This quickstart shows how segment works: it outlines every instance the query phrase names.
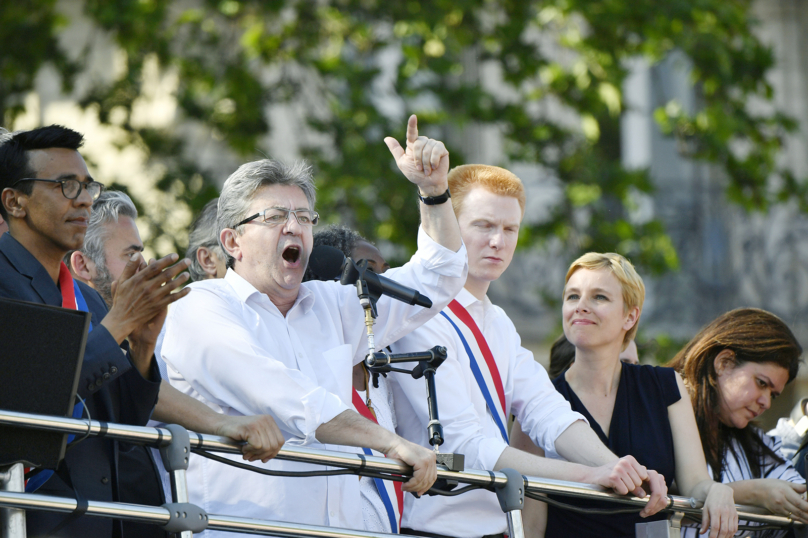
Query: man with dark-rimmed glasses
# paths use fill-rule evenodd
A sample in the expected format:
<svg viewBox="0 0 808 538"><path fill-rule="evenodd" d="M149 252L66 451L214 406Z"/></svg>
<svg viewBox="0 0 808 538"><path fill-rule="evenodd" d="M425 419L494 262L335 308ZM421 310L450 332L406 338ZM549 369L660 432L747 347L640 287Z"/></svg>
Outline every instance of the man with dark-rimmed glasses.
<svg viewBox="0 0 808 538"><path fill-rule="evenodd" d="M189 292L176 290L187 278L187 261L174 254L147 265L139 254L128 263L112 292L113 303L109 312L100 296L86 285L74 281L62 260L67 252L81 248L88 225L92 203L104 187L92 178L78 149L83 143L83 135L61 126L50 126L32 130L0 135L0 214L9 224L9 233L0 236L0 297L90 311L91 325L77 391L85 403L77 404L74 416L90 415L95 419L145 426L156 403L161 379L154 360L154 347L168 305ZM57 473L41 472L28 479L27 488L43 494L106 501L120 500L119 457L125 450L128 462L142 465L143 496L129 501L160 505L160 486L145 448L124 445L92 436L68 451ZM124 536L121 521L36 511L30 512L27 522L29 536ZM138 530L138 536L166 536L160 527L145 526Z"/></svg>

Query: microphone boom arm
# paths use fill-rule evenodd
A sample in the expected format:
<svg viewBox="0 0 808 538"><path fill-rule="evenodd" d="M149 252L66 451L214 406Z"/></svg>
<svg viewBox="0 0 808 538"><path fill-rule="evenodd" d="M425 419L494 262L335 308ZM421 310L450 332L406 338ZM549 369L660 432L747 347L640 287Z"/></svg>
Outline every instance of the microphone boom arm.
<svg viewBox="0 0 808 538"><path fill-rule="evenodd" d="M354 283L360 303L363 308L368 340L368 352L364 362L369 372L384 373L394 370L392 364L406 362L415 362L419 363L409 373L415 379L424 378L426 383L429 420L427 427L429 442L433 447L438 463L444 465L450 470L459 472L464 470L464 454L440 454L439 447L444 443L443 430L439 418L436 389L434 377L437 369L447 358L447 349L442 346L435 346L428 351L409 353L391 354L384 350L377 353L373 328L377 315L376 302L380 296L373 292L365 279L365 275L368 274L366 260L357 264L348 258L348 263L345 267L340 281L344 284ZM447 482L444 487L450 490L455 484ZM432 306L428 298L421 296L426 301Z"/></svg>

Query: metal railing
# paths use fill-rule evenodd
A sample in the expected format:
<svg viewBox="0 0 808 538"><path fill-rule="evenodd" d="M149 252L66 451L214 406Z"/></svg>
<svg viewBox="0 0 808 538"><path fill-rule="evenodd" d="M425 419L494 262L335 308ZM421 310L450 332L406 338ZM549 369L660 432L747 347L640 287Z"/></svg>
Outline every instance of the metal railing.
<svg viewBox="0 0 808 538"><path fill-rule="evenodd" d="M166 428L142 427L0 410L0 425L83 435L98 436L165 449L174 443L187 443L190 448L223 453L240 454L242 445L228 438L190 432L173 425ZM549 494L598 500L634 506L641 510L649 499L618 495L602 487L586 484L523 476L511 469L500 472L474 470L452 471L438 465L438 478L463 484L481 486L497 492L501 502L509 490L515 496L506 512L512 538L522 538L520 504L525 492L535 494ZM411 475L412 469L403 463L386 458L300 447L285 447L276 455L277 459L350 469L359 474ZM257 520L230 516L205 514L207 529L293 537L309 536L343 538L350 537L367 538L391 535L327 527ZM20 485L15 483L0 490L0 507L15 509L12 519L19 522L21 510L46 510L70 513L76 509L76 500L21 493ZM86 515L127 519L166 526L176 519L168 508L116 503L90 501ZM761 508L738 505L739 519L783 527L795 524L791 519L773 514ZM688 515L700 517L702 503L692 498L671 495L666 511L677 514L678 519ZM183 469L170 469L166 466L172 476L172 489L177 503L187 503L188 498ZM9 538L19 538L25 534L8 534ZM3 527L5 532L12 532L12 527ZM190 536L191 532L185 531L183 537Z"/></svg>

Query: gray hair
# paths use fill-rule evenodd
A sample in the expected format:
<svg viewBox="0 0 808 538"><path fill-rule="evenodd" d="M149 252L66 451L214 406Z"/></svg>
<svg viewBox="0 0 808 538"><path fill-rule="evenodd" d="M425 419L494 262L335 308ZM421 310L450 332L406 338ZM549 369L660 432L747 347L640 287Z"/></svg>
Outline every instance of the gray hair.
<svg viewBox="0 0 808 538"><path fill-rule="evenodd" d="M81 252L91 259L95 263L105 265L104 244L106 240L104 225L112 222L117 223L121 216L131 217L134 221L138 216L137 209L128 195L119 191L105 191L93 202L90 219Z"/></svg>
<svg viewBox="0 0 808 538"><path fill-rule="evenodd" d="M118 191L104 191L93 203L89 222L83 245L79 250L86 256L95 263L97 276L92 280L94 286L111 309L112 303L111 287L113 279L107 267L104 246L108 233L104 226L112 222L117 223L121 216L131 217L134 221L138 216L137 209L129 197L125 193ZM74 251L70 251L65 256L63 260L68 267L72 269L70 258Z"/></svg>
<svg viewBox="0 0 808 538"><path fill-rule="evenodd" d="M280 161L268 159L263 159L244 164L237 169L225 182L218 202L217 235L227 260L227 266L232 268L235 261L221 244L221 232L228 228L232 229L242 220L247 217L247 211L255 193L260 187L275 185L286 185L299 187L306 196L311 210L315 210L316 195L311 166L304 161L296 161L288 165Z"/></svg>
<svg viewBox="0 0 808 538"><path fill-rule="evenodd" d="M190 277L192 281L199 281L207 278L207 274L201 266L197 258L197 252L201 246L210 249L220 260L225 260L225 253L219 243L217 229L218 197L207 203L192 224L189 234L189 245L185 256L192 262L189 268Z"/></svg>

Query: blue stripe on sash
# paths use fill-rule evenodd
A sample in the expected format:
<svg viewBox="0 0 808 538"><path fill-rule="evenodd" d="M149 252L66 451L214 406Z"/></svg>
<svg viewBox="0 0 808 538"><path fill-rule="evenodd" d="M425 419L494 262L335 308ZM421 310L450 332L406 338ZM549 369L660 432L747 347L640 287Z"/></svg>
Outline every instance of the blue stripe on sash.
<svg viewBox="0 0 808 538"><path fill-rule="evenodd" d="M507 430L500 417L484 378L471 349L466 340L462 332L450 317L443 311L439 313L446 318L455 330L460 338L462 343L469 358L471 370L486 402L490 413L499 429L505 442L509 444L509 439L507 434Z"/></svg>
<svg viewBox="0 0 808 538"><path fill-rule="evenodd" d="M74 288L74 293L77 305L77 310L85 312L89 312L89 310L86 301L83 296L77 282L74 278L73 282ZM88 333L92 331L92 322L90 322L89 329Z"/></svg>
<svg viewBox="0 0 808 538"><path fill-rule="evenodd" d="M398 534L398 525L395 511L383 480L378 478L374 478L374 483L387 512L392 534ZM367 448L363 448L364 454L371 456L373 455L371 450Z"/></svg>

